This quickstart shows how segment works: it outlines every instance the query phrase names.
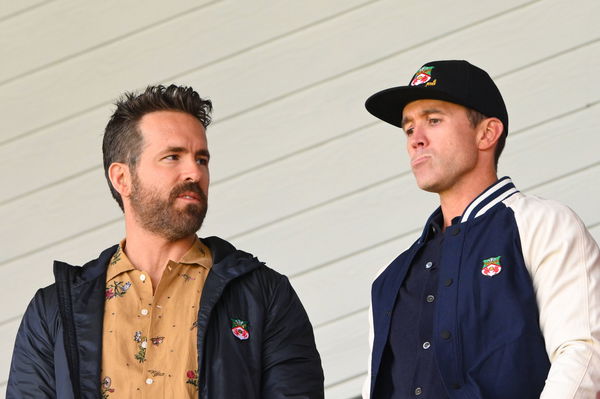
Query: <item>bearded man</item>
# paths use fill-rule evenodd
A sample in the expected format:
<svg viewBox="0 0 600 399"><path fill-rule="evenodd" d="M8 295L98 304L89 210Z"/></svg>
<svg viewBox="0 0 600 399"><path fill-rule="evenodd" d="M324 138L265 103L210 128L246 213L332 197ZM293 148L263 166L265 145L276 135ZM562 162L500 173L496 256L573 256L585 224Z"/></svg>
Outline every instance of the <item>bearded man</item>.
<svg viewBox="0 0 600 399"><path fill-rule="evenodd" d="M119 244L107 249L82 267L74 267L62 262L54 262L55 284L38 291L26 311L17 336L6 397L111 398L323 398L323 373L310 322L287 278L267 267L251 255L216 237L201 239L196 236L206 215L210 159L205 130L210 123L211 101L202 99L192 88L172 85L148 87L142 94L127 93L116 104L116 109L106 128L103 142L104 170L112 194L124 213L126 236Z"/></svg>

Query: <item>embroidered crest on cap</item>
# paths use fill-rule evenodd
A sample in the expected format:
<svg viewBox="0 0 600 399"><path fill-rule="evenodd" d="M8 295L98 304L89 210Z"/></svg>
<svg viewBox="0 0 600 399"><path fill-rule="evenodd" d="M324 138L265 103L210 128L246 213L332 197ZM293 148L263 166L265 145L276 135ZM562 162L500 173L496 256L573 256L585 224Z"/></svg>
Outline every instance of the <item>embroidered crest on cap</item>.
<svg viewBox="0 0 600 399"><path fill-rule="evenodd" d="M421 68L415 73L415 74L410 84L411 86L415 86L419 85L424 84L430 81L432 77L431 73L434 67L430 66L425 66Z"/></svg>
<svg viewBox="0 0 600 399"><path fill-rule="evenodd" d="M500 262L501 255L497 257L494 257L483 260L483 264L481 272L483 275L491 277L500 273L502 269Z"/></svg>
<svg viewBox="0 0 600 399"><path fill-rule="evenodd" d="M249 333L247 329L248 327L248 322L246 321L241 320L237 319L231 319L232 324L232 328L231 330L234 336L241 340L247 340L249 337Z"/></svg>

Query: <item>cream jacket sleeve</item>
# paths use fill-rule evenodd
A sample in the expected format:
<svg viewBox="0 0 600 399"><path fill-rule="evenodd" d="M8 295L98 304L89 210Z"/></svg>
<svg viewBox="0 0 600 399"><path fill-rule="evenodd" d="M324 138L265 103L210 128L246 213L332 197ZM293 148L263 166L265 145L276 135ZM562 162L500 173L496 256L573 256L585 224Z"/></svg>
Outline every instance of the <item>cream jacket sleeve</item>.
<svg viewBox="0 0 600 399"><path fill-rule="evenodd" d="M596 399L600 386L600 252L597 244L577 215L565 206L553 201L517 194L504 201L513 209L519 230L524 259L532 278L540 313L539 320L551 366L541 399Z"/></svg>

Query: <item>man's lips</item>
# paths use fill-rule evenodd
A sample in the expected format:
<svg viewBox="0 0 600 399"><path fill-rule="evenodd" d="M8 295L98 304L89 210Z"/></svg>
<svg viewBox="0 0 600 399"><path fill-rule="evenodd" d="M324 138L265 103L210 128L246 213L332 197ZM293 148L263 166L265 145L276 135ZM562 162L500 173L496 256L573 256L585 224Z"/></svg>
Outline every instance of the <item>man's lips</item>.
<svg viewBox="0 0 600 399"><path fill-rule="evenodd" d="M431 156L427 154L421 154L423 155L419 155L412 159L411 164L411 165L413 168L418 166L429 159Z"/></svg>
<svg viewBox="0 0 600 399"><path fill-rule="evenodd" d="M196 193L192 192L185 192L180 194L176 197L178 198L186 200L190 200L194 201L201 202L202 200L201 196Z"/></svg>

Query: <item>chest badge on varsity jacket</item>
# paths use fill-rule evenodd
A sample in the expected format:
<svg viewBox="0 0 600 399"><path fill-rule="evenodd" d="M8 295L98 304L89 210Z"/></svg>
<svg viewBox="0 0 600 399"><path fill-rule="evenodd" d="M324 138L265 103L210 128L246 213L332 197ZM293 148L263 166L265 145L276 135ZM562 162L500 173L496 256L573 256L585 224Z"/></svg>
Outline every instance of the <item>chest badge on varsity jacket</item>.
<svg viewBox="0 0 600 399"><path fill-rule="evenodd" d="M502 269L500 262L501 255L497 257L494 257L483 260L483 264L481 272L483 275L491 277L496 275L500 273Z"/></svg>
<svg viewBox="0 0 600 399"><path fill-rule="evenodd" d="M249 333L247 329L248 327L248 322L246 321L241 320L237 319L231 319L232 324L232 328L231 330L234 336L241 340L247 340L249 337Z"/></svg>

